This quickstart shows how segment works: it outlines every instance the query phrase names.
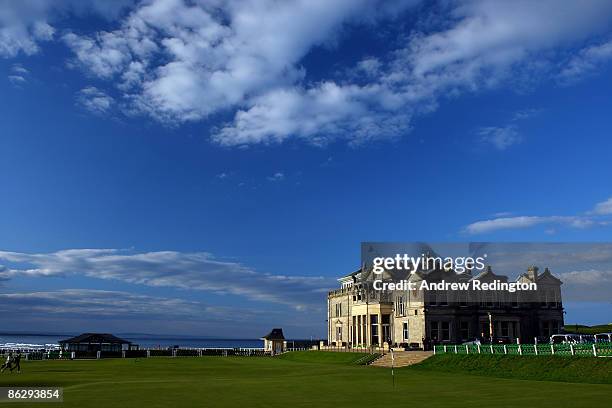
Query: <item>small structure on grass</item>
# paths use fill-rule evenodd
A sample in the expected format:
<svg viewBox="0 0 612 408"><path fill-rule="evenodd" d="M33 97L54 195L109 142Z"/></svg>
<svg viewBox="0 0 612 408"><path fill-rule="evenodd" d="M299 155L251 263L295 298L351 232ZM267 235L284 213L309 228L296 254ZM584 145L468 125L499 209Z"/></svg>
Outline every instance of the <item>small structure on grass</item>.
<svg viewBox="0 0 612 408"><path fill-rule="evenodd" d="M59 341L59 343L61 350L69 352L85 352L92 353L100 351L103 352L121 352L127 350L138 350L138 346L127 340L119 338L111 334L105 333L84 333L80 335L72 338Z"/></svg>
<svg viewBox="0 0 612 408"><path fill-rule="evenodd" d="M273 355L282 353L286 351L286 347L287 343L283 334L282 328L274 328L270 333L260 339L264 341L264 350L269 352Z"/></svg>

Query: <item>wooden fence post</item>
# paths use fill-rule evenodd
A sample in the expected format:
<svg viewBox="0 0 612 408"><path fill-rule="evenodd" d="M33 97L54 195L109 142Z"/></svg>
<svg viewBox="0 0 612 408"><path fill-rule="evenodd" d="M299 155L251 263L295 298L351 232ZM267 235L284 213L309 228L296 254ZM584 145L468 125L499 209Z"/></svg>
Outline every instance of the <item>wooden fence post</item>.
<svg viewBox="0 0 612 408"><path fill-rule="evenodd" d="M504 351L505 356L506 355L508 354L507 347L504 343L503 347Z"/></svg>
<svg viewBox="0 0 612 408"><path fill-rule="evenodd" d="M479 344L477 344L478 354L481 354L481 345Z"/></svg>
<svg viewBox="0 0 612 408"><path fill-rule="evenodd" d="M576 355L575 354L575 350L573 344L570 344L570 351L572 356Z"/></svg>
<svg viewBox="0 0 612 408"><path fill-rule="evenodd" d="M551 346L551 354L553 355L555 354L554 345L554 344L549 345Z"/></svg>
<svg viewBox="0 0 612 408"><path fill-rule="evenodd" d="M592 346L593 350L593 354L596 358L597 356L596 345L594 342Z"/></svg>
<svg viewBox="0 0 612 408"><path fill-rule="evenodd" d="M465 347L466 349L466 354L469 354L469 347L466 343Z"/></svg>

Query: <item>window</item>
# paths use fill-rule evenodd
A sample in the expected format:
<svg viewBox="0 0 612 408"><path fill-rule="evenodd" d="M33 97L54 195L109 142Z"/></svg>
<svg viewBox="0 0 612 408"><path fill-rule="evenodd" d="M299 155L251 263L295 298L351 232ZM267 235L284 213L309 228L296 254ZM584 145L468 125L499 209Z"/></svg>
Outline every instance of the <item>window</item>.
<svg viewBox="0 0 612 408"><path fill-rule="evenodd" d="M337 317L342 316L342 305L343 304L339 303L335 305L335 316Z"/></svg>
<svg viewBox="0 0 612 408"><path fill-rule="evenodd" d="M437 296L438 300L438 304L443 306L447 306L448 304L448 296L447 291L439 291Z"/></svg>
<svg viewBox="0 0 612 408"><path fill-rule="evenodd" d="M492 293L487 292L486 294L485 292L486 307L493 307L494 303L494 294Z"/></svg>
<svg viewBox="0 0 612 408"><path fill-rule="evenodd" d="M398 316L405 316L406 314L406 310L403 296L399 296L396 300L396 311Z"/></svg>
<svg viewBox="0 0 612 408"><path fill-rule="evenodd" d="M404 342L407 342L409 339L409 329L408 322L403 322L403 338Z"/></svg>
<svg viewBox="0 0 612 408"><path fill-rule="evenodd" d="M438 321L431 321L430 324L430 337L433 341L437 341L440 339L439 332L439 326Z"/></svg>
<svg viewBox="0 0 612 408"><path fill-rule="evenodd" d="M465 307L468 306L467 298L468 296L466 291L462 290L460 290L458 295L459 299L459 303L461 307Z"/></svg>
<svg viewBox="0 0 612 408"><path fill-rule="evenodd" d="M378 321L378 315L370 315L371 331L371 343L374 344L379 344L379 340Z"/></svg>
<svg viewBox="0 0 612 408"><path fill-rule="evenodd" d="M546 299L547 291L541 289L537 292L538 294L541 308L542 307L546 307L547 304Z"/></svg>
<svg viewBox="0 0 612 408"><path fill-rule="evenodd" d="M435 291L428 291L427 294L427 296L429 300L429 304L432 305L437 305L437 292Z"/></svg>
<svg viewBox="0 0 612 408"><path fill-rule="evenodd" d="M450 323L446 321L443 321L441 325L442 327L442 340L450 340Z"/></svg>
<svg viewBox="0 0 612 408"><path fill-rule="evenodd" d="M342 328L341 326L337 326L336 329L336 341L342 341Z"/></svg>
<svg viewBox="0 0 612 408"><path fill-rule="evenodd" d="M461 321L460 324L460 331L461 339L464 340L468 340L469 338L469 322L465 321Z"/></svg>
<svg viewBox="0 0 612 408"><path fill-rule="evenodd" d="M382 327L382 340L385 342L389 343L391 342L390 321L391 315L389 314L384 314L380 317L382 317L381 323Z"/></svg>
<svg viewBox="0 0 612 408"><path fill-rule="evenodd" d="M549 307L554 308L558 307L557 295L556 291L552 290L550 290L547 299Z"/></svg>
<svg viewBox="0 0 612 408"><path fill-rule="evenodd" d="M518 292L515 292L510 295L511 297L511 306L515 308L516 308L519 306L518 297Z"/></svg>
<svg viewBox="0 0 612 408"><path fill-rule="evenodd" d="M504 337L509 337L509 322L507 321L502 321L501 324L501 336Z"/></svg>
<svg viewBox="0 0 612 408"><path fill-rule="evenodd" d="M550 322L548 321L542 321L541 326L541 335L547 337L551 335L550 332Z"/></svg>

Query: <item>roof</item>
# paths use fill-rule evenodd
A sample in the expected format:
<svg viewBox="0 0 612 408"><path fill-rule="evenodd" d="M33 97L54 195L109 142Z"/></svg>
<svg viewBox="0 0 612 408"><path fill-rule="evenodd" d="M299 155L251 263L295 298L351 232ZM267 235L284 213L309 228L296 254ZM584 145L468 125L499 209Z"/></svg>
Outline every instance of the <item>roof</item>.
<svg viewBox="0 0 612 408"><path fill-rule="evenodd" d="M283 333L282 328L273 328L271 332L262 338L262 339L269 340L283 340L285 339Z"/></svg>
<svg viewBox="0 0 612 408"><path fill-rule="evenodd" d="M359 269L353 272L338 279L338 281L349 280L349 279L353 280L359 277L357 276L362 272L362 268L359 268Z"/></svg>
<svg viewBox="0 0 612 408"><path fill-rule="evenodd" d="M526 274L524 273L518 276L517 281L523 280L527 280L532 282L541 283L548 283L546 282L560 285L564 283L559 279L550 272L549 268L545 268L544 273L538 274L538 267L531 267ZM534 276L529 276L530 269L535 271Z"/></svg>
<svg viewBox="0 0 612 408"><path fill-rule="evenodd" d="M503 275L498 275L493 272L491 266L487 265L485 269L476 276L471 279L472 280L477 280L481 281L486 278L495 280L496 279L503 282L507 282L508 280L507 276Z"/></svg>
<svg viewBox="0 0 612 408"><path fill-rule="evenodd" d="M68 343L99 343L122 344L131 344L131 342L117 337L111 334L105 333L83 333L83 334L67 339L57 342L61 344Z"/></svg>

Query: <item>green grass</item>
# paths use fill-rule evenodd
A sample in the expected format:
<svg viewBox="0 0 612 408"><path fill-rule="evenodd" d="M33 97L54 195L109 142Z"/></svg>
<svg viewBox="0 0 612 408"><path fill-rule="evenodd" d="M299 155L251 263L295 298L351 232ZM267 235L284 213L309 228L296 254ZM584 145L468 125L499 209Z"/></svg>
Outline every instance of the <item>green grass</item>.
<svg viewBox="0 0 612 408"><path fill-rule="evenodd" d="M356 365L354 360L359 354L320 352L289 353L277 358L251 357L216 357L128 359L112 359L95 361L50 361L24 362L22 374L0 374L0 386L55 385L64 387L64 407L267 407L297 408L302 407L372 407L393 406L464 407L469 406L522 407L594 407L605 406L612 396L612 386L608 384L569 383L496 378L444 372L434 368L412 368L396 370L396 385L393 389L389 369ZM42 406L38 404L17 403L14 407Z"/></svg>
<svg viewBox="0 0 612 408"><path fill-rule="evenodd" d="M575 357L567 356L520 356L498 355L458 355L444 354L434 356L410 368L412 369L491 377L545 381L556 381L582 383L591 383L612 384L612 358Z"/></svg>
<svg viewBox="0 0 612 408"><path fill-rule="evenodd" d="M323 352L302 351L286 353L275 358L287 361L302 363L331 364L356 364L369 355L366 353L356 353L334 352Z"/></svg>
<svg viewBox="0 0 612 408"><path fill-rule="evenodd" d="M591 335L599 333L612 333L612 324L603 324L601 325L590 326L582 325L565 325L564 327L566 332L570 333L587 334L591 334Z"/></svg>

